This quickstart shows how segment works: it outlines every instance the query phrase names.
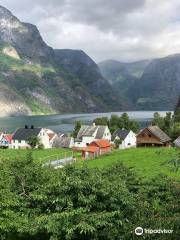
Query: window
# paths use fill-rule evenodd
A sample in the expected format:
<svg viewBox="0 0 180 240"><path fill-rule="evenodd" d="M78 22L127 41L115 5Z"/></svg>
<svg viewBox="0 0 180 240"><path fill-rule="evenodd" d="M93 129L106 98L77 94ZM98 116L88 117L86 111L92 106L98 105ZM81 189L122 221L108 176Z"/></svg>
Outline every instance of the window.
<svg viewBox="0 0 180 240"><path fill-rule="evenodd" d="M128 143L128 145L131 145L131 143Z"/></svg>
<svg viewBox="0 0 180 240"><path fill-rule="evenodd" d="M147 135L151 138L151 134Z"/></svg>

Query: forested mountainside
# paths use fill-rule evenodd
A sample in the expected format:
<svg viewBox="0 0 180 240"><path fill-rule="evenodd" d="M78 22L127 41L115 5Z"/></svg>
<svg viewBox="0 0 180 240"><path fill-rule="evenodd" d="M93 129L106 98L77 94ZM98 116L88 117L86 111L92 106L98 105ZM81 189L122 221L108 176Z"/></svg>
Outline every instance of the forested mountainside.
<svg viewBox="0 0 180 240"><path fill-rule="evenodd" d="M118 95L116 95L110 84L102 75L96 63L87 55L83 51L75 50L55 50L47 45L43 40L36 26L28 23L23 23L18 19L8 10L0 5L0 116L9 116L35 114L64 113L87 112L99 112L115 110L121 110L123 105Z"/></svg>
<svg viewBox="0 0 180 240"><path fill-rule="evenodd" d="M127 63L123 64L118 62L108 61L100 63L99 66L102 72L103 76L107 78L111 84L114 89L118 92L122 94L124 100L128 101L129 105L131 105L132 109L141 110L173 110L178 98L180 91L180 54L175 54L163 58L155 59L150 61L146 61L148 60L132 63Z"/></svg>

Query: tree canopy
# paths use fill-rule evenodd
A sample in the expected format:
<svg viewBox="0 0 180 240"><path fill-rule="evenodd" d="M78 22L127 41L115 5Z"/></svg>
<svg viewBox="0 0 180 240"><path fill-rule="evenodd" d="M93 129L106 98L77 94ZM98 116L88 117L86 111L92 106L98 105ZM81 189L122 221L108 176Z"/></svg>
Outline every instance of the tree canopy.
<svg viewBox="0 0 180 240"><path fill-rule="evenodd" d="M91 169L85 166L81 167L73 165L60 169L56 170L48 166L42 166L34 162L30 151L26 158L0 162L0 235L1 239L12 240L22 240L26 239L39 240L55 240L59 239L76 240L96 240L100 239L107 240L123 239L125 240L134 239L134 229L138 226L153 228L160 228L173 229L175 234L166 236L162 235L158 239L166 239L170 240L178 239L179 213L178 183L162 176L150 182L144 182L136 176L133 170L125 167L120 163L104 170L96 169ZM150 235L145 239L157 239Z"/></svg>

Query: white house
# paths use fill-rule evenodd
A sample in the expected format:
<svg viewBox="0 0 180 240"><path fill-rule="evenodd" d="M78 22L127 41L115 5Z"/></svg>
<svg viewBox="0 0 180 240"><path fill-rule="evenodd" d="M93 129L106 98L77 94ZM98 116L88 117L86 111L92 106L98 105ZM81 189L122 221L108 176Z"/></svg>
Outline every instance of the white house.
<svg viewBox="0 0 180 240"><path fill-rule="evenodd" d="M12 139L12 135L10 134L8 134L0 133L0 148L10 148Z"/></svg>
<svg viewBox="0 0 180 240"><path fill-rule="evenodd" d="M11 143L11 148L16 149L25 149L30 148L30 147L27 142L30 137L35 137L39 138L40 142L44 147L45 148L51 148L51 147L48 134L46 131L46 129L40 128L36 128L33 126L30 127L26 126L23 128L21 128L17 130L16 131L13 135Z"/></svg>
<svg viewBox="0 0 180 240"><path fill-rule="evenodd" d="M116 140L120 140L122 142L119 145L119 149L124 149L136 147L136 134L131 130L127 130L119 129L115 131L112 136L112 141L115 142Z"/></svg>
<svg viewBox="0 0 180 240"><path fill-rule="evenodd" d="M90 126L86 125L81 126L81 127L78 134L76 139L75 140L74 147L85 147L89 145L89 144L95 140L101 139L105 139L109 141L111 141L111 134L109 129L108 126L101 126L99 125L97 126L94 124Z"/></svg>

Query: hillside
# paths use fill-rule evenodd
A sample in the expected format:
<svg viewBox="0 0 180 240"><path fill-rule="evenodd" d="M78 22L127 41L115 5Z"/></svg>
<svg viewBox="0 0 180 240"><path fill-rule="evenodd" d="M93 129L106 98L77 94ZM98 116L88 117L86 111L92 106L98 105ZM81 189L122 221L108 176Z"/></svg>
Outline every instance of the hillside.
<svg viewBox="0 0 180 240"><path fill-rule="evenodd" d="M134 108L133 104L131 100L131 96L128 96L128 91L131 86L142 76L143 72L146 67L146 66L151 62L147 60L134 62L130 63L125 63L114 60L108 60L101 62L98 64L102 74L108 81L111 84L114 91L124 99L124 101L128 102L129 106L132 108Z"/></svg>
<svg viewBox="0 0 180 240"><path fill-rule="evenodd" d="M146 60L138 62L130 63L121 63L117 61L106 61L99 64L99 66L104 77L106 77L116 92L123 97L123 100L128 102L132 109L141 110L173 110L178 98L180 90L180 54L175 54L163 58L151 60L151 61Z"/></svg>
<svg viewBox="0 0 180 240"><path fill-rule="evenodd" d="M111 86L103 77L100 72L98 67L91 58L81 51L77 50L55 50L45 44L36 26L28 23L24 23L20 21L8 10L0 5L0 116L7 116L37 114L62 113L89 112L99 112L115 110L121 110L122 106L119 97L114 97L116 96Z"/></svg>
<svg viewBox="0 0 180 240"><path fill-rule="evenodd" d="M179 95L180 89L180 54L171 55L163 58L153 60L146 68L141 78L129 89L128 94L132 96L132 101L134 101L137 109L161 110L174 110L174 106L176 105Z"/></svg>

